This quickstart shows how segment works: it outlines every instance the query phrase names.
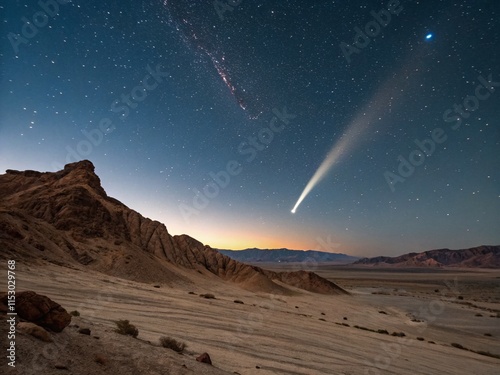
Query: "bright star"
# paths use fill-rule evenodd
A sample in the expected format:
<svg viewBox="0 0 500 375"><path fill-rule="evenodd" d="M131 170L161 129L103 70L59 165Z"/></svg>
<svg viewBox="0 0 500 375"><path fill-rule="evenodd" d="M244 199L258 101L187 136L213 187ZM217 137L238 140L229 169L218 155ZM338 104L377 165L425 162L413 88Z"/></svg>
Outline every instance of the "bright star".
<svg viewBox="0 0 500 375"><path fill-rule="evenodd" d="M433 38L433 34L431 33L430 33L426 35L425 39L428 40L432 39Z"/></svg>

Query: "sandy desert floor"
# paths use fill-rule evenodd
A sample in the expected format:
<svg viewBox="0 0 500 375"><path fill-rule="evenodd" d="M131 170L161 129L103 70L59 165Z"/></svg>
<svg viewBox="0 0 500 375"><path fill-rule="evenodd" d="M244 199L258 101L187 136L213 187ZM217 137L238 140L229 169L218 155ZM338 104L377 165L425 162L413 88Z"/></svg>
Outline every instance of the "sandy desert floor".
<svg viewBox="0 0 500 375"><path fill-rule="evenodd" d="M463 271L427 272L380 271L334 267L320 267L314 271L350 291L352 296L325 296L299 291L294 295L255 294L219 280L189 273L194 284L170 286L142 284L80 269L70 269L52 265L36 266L17 264L17 291L32 290L50 297L69 311L76 310L81 314L51 345L18 335L18 369L7 373L26 374L83 374L87 373L120 374L308 374L454 374L499 374L500 359L476 353L485 351L500 356L500 271L468 272ZM188 347L183 356L160 347L158 342L159 336L169 336L187 343ZM138 339L115 334L113 320L127 319L139 329ZM204 352L209 352L215 368L196 362L193 358ZM33 365L32 350L21 346L40 346L38 365ZM77 335L75 325L91 328L92 336ZM53 364L58 361L65 363L69 370L55 370ZM201 293L213 293L216 299L200 298ZM102 354L104 364L95 364L95 357ZM453 347L452 343L460 344L470 351ZM391 336L393 332L404 332L404 337ZM6 281L5 266L0 273ZM72 344L60 345L65 340Z"/></svg>

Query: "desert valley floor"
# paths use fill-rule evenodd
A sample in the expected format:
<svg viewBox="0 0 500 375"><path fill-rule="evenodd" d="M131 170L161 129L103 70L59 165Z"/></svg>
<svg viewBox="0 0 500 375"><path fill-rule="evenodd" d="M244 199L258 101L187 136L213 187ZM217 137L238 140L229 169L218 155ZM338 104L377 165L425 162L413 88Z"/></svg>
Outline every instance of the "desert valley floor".
<svg viewBox="0 0 500 375"><path fill-rule="evenodd" d="M17 269L17 291L30 290L46 295L63 306L68 311L76 310L81 312L61 334L54 334L55 343L44 343L30 336L18 335L18 366L6 372L12 374L214 374L308 374L454 374L497 374L500 366L500 271L425 271L358 269L334 266L320 266L314 271L349 291L351 296L327 296L297 290L287 295L250 292L216 277L189 274L192 284L177 283L154 285L134 282L79 268L70 268L53 265L27 265L19 263ZM159 336L170 336L188 344L183 356L158 345ZM139 329L138 339L115 333L113 320L127 319ZM193 358L204 352L210 353L214 367L197 362ZM91 328L91 336L78 335L76 326ZM212 293L216 299L199 298L202 293ZM267 268L291 268L283 265L266 265ZM55 369L56 364L62 364L65 370ZM392 336L403 331L404 337ZM7 333L2 325L2 338Z"/></svg>

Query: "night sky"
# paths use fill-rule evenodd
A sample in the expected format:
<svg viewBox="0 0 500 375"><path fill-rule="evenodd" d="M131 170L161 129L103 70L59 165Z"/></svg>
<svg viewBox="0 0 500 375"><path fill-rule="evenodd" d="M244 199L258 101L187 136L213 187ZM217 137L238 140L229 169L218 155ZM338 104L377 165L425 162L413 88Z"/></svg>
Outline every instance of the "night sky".
<svg viewBox="0 0 500 375"><path fill-rule="evenodd" d="M91 159L107 193L148 217L165 223L171 234L186 233L213 247L236 249L251 247L325 250L361 256L392 255L438 248L457 248L500 244L500 7L497 0L389 1L305 1L301 0L235 1L128 0L120 1L11 0L0 5L2 24L0 58L0 174L7 169L57 171L68 162ZM292 215L291 210L320 165L323 173Z"/></svg>

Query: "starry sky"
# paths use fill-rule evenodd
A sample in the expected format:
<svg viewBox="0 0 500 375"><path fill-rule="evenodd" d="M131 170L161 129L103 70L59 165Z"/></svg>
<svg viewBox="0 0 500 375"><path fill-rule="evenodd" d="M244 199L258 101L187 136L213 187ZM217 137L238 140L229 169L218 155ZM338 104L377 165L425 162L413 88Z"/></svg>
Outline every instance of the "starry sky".
<svg viewBox="0 0 500 375"><path fill-rule="evenodd" d="M148 217L165 223L171 234L186 233L211 246L225 249L268 248L314 249L360 256L392 255L438 248L463 248L500 242L500 2L491 0L385 1L222 0L218 1L129 0L114 1L14 0L0 4L1 19L0 78L0 174L7 169L57 171L68 162L91 159L107 193ZM303 190L333 149L336 157L292 215L291 211Z"/></svg>

